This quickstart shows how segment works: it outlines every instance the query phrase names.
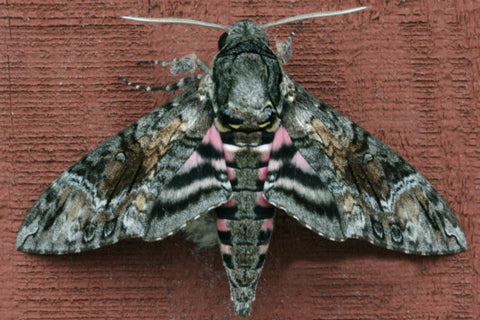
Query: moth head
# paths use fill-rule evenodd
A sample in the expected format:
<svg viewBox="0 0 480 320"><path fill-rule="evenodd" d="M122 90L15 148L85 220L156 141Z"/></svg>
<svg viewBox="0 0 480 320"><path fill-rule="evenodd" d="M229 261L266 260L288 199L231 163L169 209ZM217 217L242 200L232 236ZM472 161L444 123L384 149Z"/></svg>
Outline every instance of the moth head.
<svg viewBox="0 0 480 320"><path fill-rule="evenodd" d="M269 42L268 37L260 26L254 22L249 20L242 20L235 23L226 31L220 36L218 43L218 50L227 50L237 45L242 42L251 42L251 47L258 45L263 45L268 46Z"/></svg>
<svg viewBox="0 0 480 320"><path fill-rule="evenodd" d="M279 87L282 77L282 69L275 53L270 49L268 39L261 27L252 21L242 20L232 25L219 39L219 46L220 50L213 63L212 78L214 85L214 93L212 97L217 123L221 128L228 130L257 131L264 130L278 121L279 111L276 107L281 103Z"/></svg>

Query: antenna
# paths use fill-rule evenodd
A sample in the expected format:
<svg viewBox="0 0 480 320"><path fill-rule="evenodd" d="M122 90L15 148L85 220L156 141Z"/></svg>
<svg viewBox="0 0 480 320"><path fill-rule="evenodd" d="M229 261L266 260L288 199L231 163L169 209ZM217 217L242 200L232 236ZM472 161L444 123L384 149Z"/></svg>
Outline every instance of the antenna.
<svg viewBox="0 0 480 320"><path fill-rule="evenodd" d="M365 6L361 7L360 7L342 10L336 11L329 11L319 12L301 15L296 16L279 20L274 22L268 23L261 25L261 28L264 29L274 26L302 20L324 17L347 14L363 10L367 8L369 8Z"/></svg>
<svg viewBox="0 0 480 320"><path fill-rule="evenodd" d="M195 20L190 19L174 18L149 18L129 16L123 16L120 18L136 21L142 22L157 23L162 23L181 24L196 25L208 27L213 28L221 29L228 32L229 28L227 27L222 25L211 23Z"/></svg>
<svg viewBox="0 0 480 320"><path fill-rule="evenodd" d="M347 14L352 13L363 10L369 7L363 6L364 7L359 7L336 11L326 11L294 16L289 18L283 19L273 22L268 23L261 25L261 28L264 29L274 26L302 20L324 17ZM121 18L135 21L153 23L165 23L182 24L195 25L219 29L226 31L228 31L229 27L218 24L211 23L195 20L190 19L174 18L151 18L128 16L122 16Z"/></svg>

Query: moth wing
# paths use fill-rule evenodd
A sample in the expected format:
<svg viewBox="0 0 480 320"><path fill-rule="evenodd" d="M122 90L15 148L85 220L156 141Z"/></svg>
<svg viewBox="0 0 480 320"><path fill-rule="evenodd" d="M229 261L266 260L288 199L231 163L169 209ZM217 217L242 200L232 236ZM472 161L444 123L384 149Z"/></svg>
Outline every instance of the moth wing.
<svg viewBox="0 0 480 320"><path fill-rule="evenodd" d="M269 164L270 182L268 174L264 192L266 199L321 235L331 239L341 241L351 238L364 239L376 245L408 253L423 254L448 254L465 250L467 245L464 233L456 216L429 182L396 153L379 140L310 94L295 83L295 101L284 105L282 123L287 132L278 145L283 145L290 152L272 151L272 159L280 159ZM293 146L288 148L289 138Z"/></svg>
<svg viewBox="0 0 480 320"><path fill-rule="evenodd" d="M176 232L200 214L227 201L230 187L228 179L221 179L222 167L221 162L213 169L205 169L211 161L199 157L195 150L208 142L204 141L213 119L210 102L206 99L201 103L196 89L190 89L160 108L147 115L97 147L55 180L40 197L28 213L17 235L17 249L25 252L62 254L87 250L114 243L123 238L143 238L147 240L158 240ZM210 179L205 189L201 183L187 190L178 187L178 175L182 179Z"/></svg>

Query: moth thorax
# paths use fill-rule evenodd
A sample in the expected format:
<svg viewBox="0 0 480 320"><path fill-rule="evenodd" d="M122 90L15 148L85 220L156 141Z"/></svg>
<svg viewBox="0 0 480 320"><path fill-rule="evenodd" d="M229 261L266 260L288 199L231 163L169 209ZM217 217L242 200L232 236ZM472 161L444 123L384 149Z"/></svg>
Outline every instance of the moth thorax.
<svg viewBox="0 0 480 320"><path fill-rule="evenodd" d="M275 107L279 102L279 66L276 66L277 61L266 61L262 55L254 53L244 53L235 57L227 70L225 70L221 77L222 81L217 81L217 86L219 111L217 116L222 125L236 130L249 131L254 131L263 130L273 122L277 114Z"/></svg>

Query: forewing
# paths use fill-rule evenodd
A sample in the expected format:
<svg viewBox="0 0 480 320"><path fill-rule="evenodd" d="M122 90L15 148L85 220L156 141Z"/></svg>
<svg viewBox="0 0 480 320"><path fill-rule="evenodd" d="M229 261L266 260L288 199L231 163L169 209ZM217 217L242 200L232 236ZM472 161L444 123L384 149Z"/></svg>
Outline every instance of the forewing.
<svg viewBox="0 0 480 320"><path fill-rule="evenodd" d="M287 133L288 139L282 138L282 145L287 145L291 137L290 155L280 152L276 156L280 161L270 169L276 174L271 175L265 195L266 199L273 204L283 209L301 222L321 235L334 240L344 240L348 238L360 238L380 246L409 253L424 254L447 254L465 250L467 246L465 236L455 215L430 183L396 153L379 140L295 84L295 98L292 103L287 100L284 105L282 123ZM273 159L276 152L272 152Z"/></svg>
<svg viewBox="0 0 480 320"><path fill-rule="evenodd" d="M191 194L182 194L181 199L176 190L176 175L195 174L196 163L210 161L197 157L195 150L204 143L205 135L212 123L211 105L208 99L199 99L197 89L193 88L176 97L170 102L149 114L100 145L65 172L47 188L28 213L17 235L17 249L28 252L61 254L92 249L116 242L122 238L139 237L149 240L157 240L173 233L200 214L228 200L228 182L212 179L209 188L214 188L218 191L215 196L199 197L203 190L193 190ZM167 211L158 209L154 202L171 204ZM198 174L218 174L222 166L217 165L218 170L204 171ZM183 204L192 199L188 208Z"/></svg>

